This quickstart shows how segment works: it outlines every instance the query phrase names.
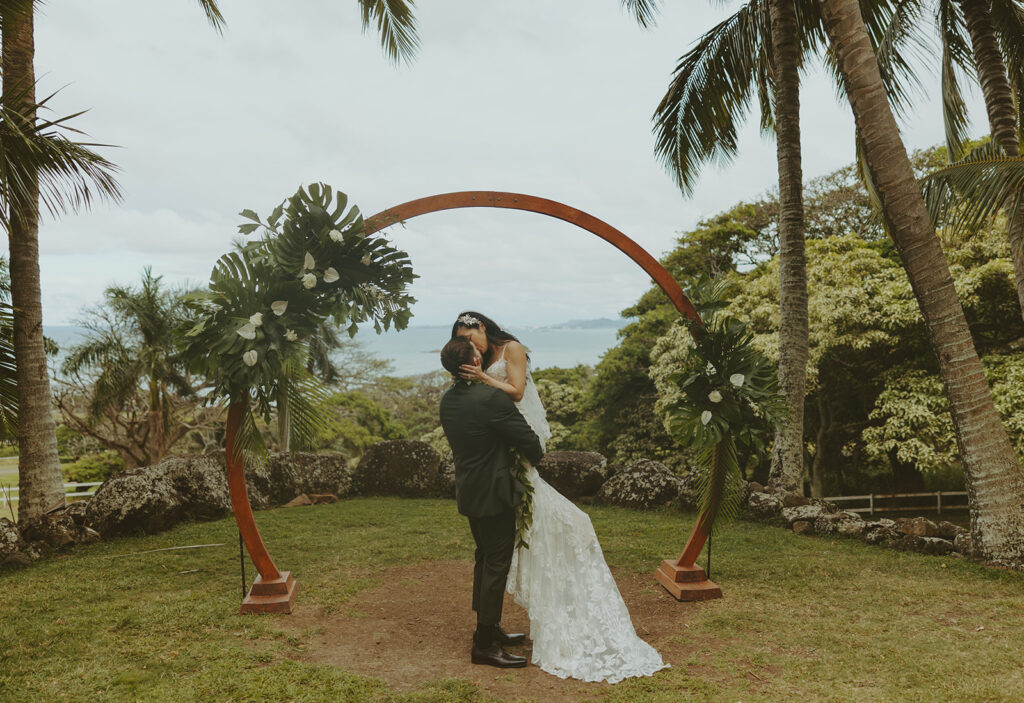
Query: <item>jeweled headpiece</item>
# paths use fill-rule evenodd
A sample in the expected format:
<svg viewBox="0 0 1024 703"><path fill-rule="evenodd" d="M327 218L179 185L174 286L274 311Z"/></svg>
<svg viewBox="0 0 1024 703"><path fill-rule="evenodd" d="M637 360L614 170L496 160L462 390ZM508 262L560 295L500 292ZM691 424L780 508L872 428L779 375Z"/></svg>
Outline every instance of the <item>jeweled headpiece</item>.
<svg viewBox="0 0 1024 703"><path fill-rule="evenodd" d="M473 316L466 314L462 314L457 320L458 323L464 326L469 327L476 327L480 325L480 320Z"/></svg>

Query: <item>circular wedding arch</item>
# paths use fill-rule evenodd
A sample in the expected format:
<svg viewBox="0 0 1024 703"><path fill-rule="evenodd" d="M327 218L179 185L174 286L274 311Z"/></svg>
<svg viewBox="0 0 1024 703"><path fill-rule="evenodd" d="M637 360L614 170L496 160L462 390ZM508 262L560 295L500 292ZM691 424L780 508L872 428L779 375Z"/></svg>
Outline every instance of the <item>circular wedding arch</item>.
<svg viewBox="0 0 1024 703"><path fill-rule="evenodd" d="M417 216L452 209L483 207L513 209L541 214L568 222L601 238L614 246L643 268L667 295L682 316L701 323L699 315L674 278L652 255L615 227L583 211L556 201L526 194L492 191L461 191L430 196L403 203L364 219L364 231L368 235ZM228 461L228 474L233 510L243 539L260 575L243 601L241 612L290 612L295 598L295 582L290 573L278 571L270 558L253 518L240 462ZM658 581L678 600L704 600L721 597L721 589L708 579L703 569L695 563L711 531L701 513L678 559L665 559L655 573ZM233 435L231 422L229 417L229 435Z"/></svg>

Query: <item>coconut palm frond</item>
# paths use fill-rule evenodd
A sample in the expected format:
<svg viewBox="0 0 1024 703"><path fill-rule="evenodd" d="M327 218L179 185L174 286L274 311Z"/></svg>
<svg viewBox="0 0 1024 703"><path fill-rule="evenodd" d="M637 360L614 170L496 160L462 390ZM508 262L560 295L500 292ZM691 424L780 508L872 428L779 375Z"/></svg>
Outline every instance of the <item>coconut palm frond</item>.
<svg viewBox="0 0 1024 703"><path fill-rule="evenodd" d="M949 0L941 0L937 10L936 21L942 42L941 75L943 114L947 152L947 160L951 163L960 160L964 154L964 145L968 138L969 121L967 108L960 86L960 76L974 77L973 53L966 38L967 30L962 12L958 4Z"/></svg>
<svg viewBox="0 0 1024 703"><path fill-rule="evenodd" d="M657 107L654 115L656 142L655 152L685 194L690 195L695 187L700 167L708 161L728 162L737 154L738 129L748 109L758 65L770 66L770 30L767 12L761 3L751 2L703 35L694 47L680 59L667 92Z"/></svg>
<svg viewBox="0 0 1024 703"><path fill-rule="evenodd" d="M70 349L61 367L61 372L67 375L78 375L89 369L102 367L107 361L127 356L128 352L123 343L120 339L110 335L103 335L88 339Z"/></svg>
<svg viewBox="0 0 1024 703"><path fill-rule="evenodd" d="M1024 199L1024 157L1008 157L999 146L992 142L988 142L970 151L963 159L924 178L922 182L923 192L933 226L951 228L954 233L975 232L987 220L1008 205L1007 217L1013 218L1020 212Z"/></svg>
<svg viewBox="0 0 1024 703"><path fill-rule="evenodd" d="M371 23L375 24L380 35L381 45L389 59L395 63L402 61L409 63L415 56L419 48L419 38L417 32L417 24L413 11L414 0L360 0L363 29L367 29Z"/></svg>
<svg viewBox="0 0 1024 703"><path fill-rule="evenodd" d="M739 514L743 490L743 482L735 444L730 437L701 452L698 459L703 467L698 484L699 510L705 517L705 523L714 533Z"/></svg>
<svg viewBox="0 0 1024 703"><path fill-rule="evenodd" d="M118 167L89 148L101 145L71 141L64 133L80 133L67 124L82 113L77 113L54 120L37 119L33 121L7 105L17 104L17 96L5 95L0 98L0 143L3 147L0 157L0 198L5 206L0 208L0 226L9 230L8 206L14 204L21 208L38 209L30 173L38 175L39 199L52 216L89 206L96 195L118 202L122 197L114 176ZM35 105L35 111L43 110L53 94Z"/></svg>
<svg viewBox="0 0 1024 703"><path fill-rule="evenodd" d="M622 7L632 14L635 19L640 26L645 29L651 27L655 24L655 18L659 10L659 4L658 0L621 0Z"/></svg>
<svg viewBox="0 0 1024 703"><path fill-rule="evenodd" d="M215 0L198 0L198 1L208 20L212 28L220 34L222 34L226 23L224 18L219 9Z"/></svg>
<svg viewBox="0 0 1024 703"><path fill-rule="evenodd" d="M311 374L300 364L295 364L290 370L287 389L291 444L291 448L307 448L315 446L317 439L329 431L329 404L330 392Z"/></svg>
<svg viewBox="0 0 1024 703"><path fill-rule="evenodd" d="M883 228L888 232L888 226L884 219L881 197L877 189L867 161L866 154L859 129L855 132L855 150L857 174L867 194L875 216Z"/></svg>
<svg viewBox="0 0 1024 703"><path fill-rule="evenodd" d="M875 45L879 68L890 103L897 117L905 116L914 95L921 96L927 93L918 75L923 66L934 52L927 35L919 30L925 9L921 0L902 0L891 7L885 8L886 3L876 3L876 15L879 20L885 18L884 22L873 21L867 25Z"/></svg>
<svg viewBox="0 0 1024 703"><path fill-rule="evenodd" d="M92 393L88 407L88 413L91 419L98 419L109 409L123 408L139 392L140 378L144 372L138 357L125 356L106 359L102 371L93 384Z"/></svg>
<svg viewBox="0 0 1024 703"><path fill-rule="evenodd" d="M269 457L269 452L264 439L256 424L256 419L251 407L247 405L243 413L241 422L236 434L233 449L235 458L244 462L246 467L256 466L265 463Z"/></svg>

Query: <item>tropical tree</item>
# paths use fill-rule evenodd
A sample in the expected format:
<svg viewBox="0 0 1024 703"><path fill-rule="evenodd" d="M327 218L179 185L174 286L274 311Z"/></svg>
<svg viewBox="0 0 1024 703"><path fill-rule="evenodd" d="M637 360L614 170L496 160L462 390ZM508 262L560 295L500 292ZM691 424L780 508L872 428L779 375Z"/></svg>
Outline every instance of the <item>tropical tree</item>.
<svg viewBox="0 0 1024 703"><path fill-rule="evenodd" d="M35 93L33 19L33 4L28 0L8 0L0 3L0 54L3 92L0 101L0 225L7 230L10 254L11 302L14 311L12 344L16 365L18 416L20 521L28 521L64 504L63 481L58 456L43 333L38 255L38 226L40 201L53 215L88 205L94 193L115 199L120 196L113 176L114 166L87 148L91 145L73 142L65 136L71 116L53 120L39 119L37 115L47 100L37 101Z"/></svg>
<svg viewBox="0 0 1024 703"><path fill-rule="evenodd" d="M186 369L176 342L176 331L184 322L182 298L186 291L170 290L162 286L160 278L148 266L143 272L139 287L113 286L106 290L103 304L80 322L87 329L86 340L70 348L62 366L63 378L59 380L56 402L66 425L81 434L95 439L106 448L116 451L128 468L151 465L160 461L188 432L208 425L215 411L202 408L198 394L206 384L205 379L192 377Z"/></svg>
<svg viewBox="0 0 1024 703"><path fill-rule="evenodd" d="M887 100L879 64L857 0L821 0L822 15L857 126L870 179L877 194L888 231L894 241L926 323L948 399L964 469L971 508L972 533L979 555L995 560L1018 561L1024 557L1024 477L1005 428L1000 422L952 277L901 138L893 112Z"/></svg>
<svg viewBox="0 0 1024 703"><path fill-rule="evenodd" d="M788 413L774 442L771 483L789 491L800 490L803 474L803 420L808 350L807 294L799 115L799 72L804 56L815 49L819 36L798 24L795 0L753 0L708 32L679 60L672 82L655 113L657 140L656 151L685 194L692 192L700 167L713 157L727 158L736 153L736 131L754 90L760 99L762 131L776 134L779 187L778 232L781 252L780 303L781 314L779 380L787 398ZM634 12L641 23L647 22L653 6L636 0Z"/></svg>
<svg viewBox="0 0 1024 703"><path fill-rule="evenodd" d="M51 130L66 121L38 122L35 96L34 47L34 20L35 0L0 0L0 33L2 37L3 96L3 128L6 139L0 137L0 144L4 152L2 182L3 215L0 221L8 230L11 255L12 302L17 313L13 338L23 421L19 436L20 517L28 520L64 503L61 473L56 448L55 427L51 414L50 386L43 347L38 255L38 207L40 200L52 211L62 211L89 203L92 185L100 194L116 198L118 192L111 175L113 166L88 150L86 146L57 138ZM411 0L359 0L364 29L375 23L385 51L392 60L410 60L419 46ZM197 0L210 23L219 32L225 21L215 0Z"/></svg>

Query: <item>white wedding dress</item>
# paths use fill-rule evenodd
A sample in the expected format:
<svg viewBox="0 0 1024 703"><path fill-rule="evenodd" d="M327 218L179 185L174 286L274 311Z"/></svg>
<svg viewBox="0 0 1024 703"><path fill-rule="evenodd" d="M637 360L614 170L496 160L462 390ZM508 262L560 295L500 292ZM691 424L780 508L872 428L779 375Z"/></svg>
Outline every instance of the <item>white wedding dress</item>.
<svg viewBox="0 0 1024 703"><path fill-rule="evenodd" d="M528 612L533 643L532 662L544 671L563 678L570 677L590 682L604 681L615 683L629 677L646 676L667 667L656 650L637 636L627 609L605 560L589 516L545 482L531 465L526 475L534 489L532 526L525 538L530 548L515 550L506 589ZM529 372L523 397L516 405L543 443L551 436L544 409ZM485 371L495 379L508 382L503 348L501 357Z"/></svg>

